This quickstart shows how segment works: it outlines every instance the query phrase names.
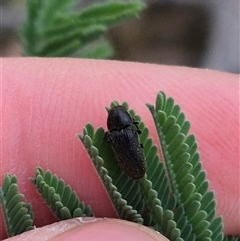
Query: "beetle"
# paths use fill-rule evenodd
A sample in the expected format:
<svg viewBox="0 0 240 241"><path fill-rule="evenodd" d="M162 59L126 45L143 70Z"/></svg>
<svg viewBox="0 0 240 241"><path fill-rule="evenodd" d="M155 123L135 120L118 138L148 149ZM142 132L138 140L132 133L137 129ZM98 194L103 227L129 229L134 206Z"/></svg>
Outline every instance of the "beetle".
<svg viewBox="0 0 240 241"><path fill-rule="evenodd" d="M137 180L143 177L146 171L146 165L142 148L142 146L139 141L139 136L138 136L141 132L138 127L138 122L135 122L126 109L122 105L117 105L108 110L107 126L108 128L108 139L114 152L117 161L120 167L125 174L132 179Z"/></svg>

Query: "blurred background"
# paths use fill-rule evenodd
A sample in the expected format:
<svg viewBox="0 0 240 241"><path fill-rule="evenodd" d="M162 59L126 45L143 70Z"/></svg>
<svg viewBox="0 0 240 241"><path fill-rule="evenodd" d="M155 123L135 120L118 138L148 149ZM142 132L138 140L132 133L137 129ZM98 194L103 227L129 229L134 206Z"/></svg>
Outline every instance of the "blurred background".
<svg viewBox="0 0 240 241"><path fill-rule="evenodd" d="M144 0L148 7L140 13L139 18L133 18L115 26L108 30L105 36L110 42L115 50L115 53L112 59L127 61L132 61L152 63L196 67L213 69L235 73L240 73L239 54L239 20L240 0L210 0L206 1L192 0L161 0ZM1 9L0 56L21 56L23 52L22 45L19 36L19 30L25 18L25 0L1 0L0 5ZM80 1L79 7L82 8L95 2L103 2L100 0Z"/></svg>

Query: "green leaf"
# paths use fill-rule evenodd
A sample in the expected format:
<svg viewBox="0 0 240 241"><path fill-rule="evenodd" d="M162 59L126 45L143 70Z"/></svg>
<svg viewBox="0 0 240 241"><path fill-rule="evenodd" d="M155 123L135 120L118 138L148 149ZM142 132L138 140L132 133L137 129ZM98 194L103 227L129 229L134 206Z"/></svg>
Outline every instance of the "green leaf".
<svg viewBox="0 0 240 241"><path fill-rule="evenodd" d="M53 175L48 169L45 173L40 167L37 167L35 171L35 178L31 180L43 198L50 208L56 215L60 220L69 219L74 217L91 216L95 216L91 210L90 206L85 206L84 202L80 201L76 193L69 185L65 185L65 182L61 179L59 179L55 174Z"/></svg>
<svg viewBox="0 0 240 241"><path fill-rule="evenodd" d="M31 207L31 205L25 201L24 196L24 195L18 192L18 190L17 179L15 175L9 175L9 174L5 176L3 181L3 185L0 189L0 201L1 203L4 216L4 219L8 236L9 237L22 233L29 230L33 229L33 215Z"/></svg>
<svg viewBox="0 0 240 241"><path fill-rule="evenodd" d="M179 240L183 241L184 240L180 237L181 235L181 231L176 227L177 225L175 221L174 220L174 215L173 211L166 209L164 210L162 207L161 202L157 197L157 193L153 188L152 190L152 185L151 181L147 180L146 175L145 177L139 180L139 184L141 187L146 206L147 211L151 216L154 228L172 241Z"/></svg>
<svg viewBox="0 0 240 241"><path fill-rule="evenodd" d="M181 111L179 106L175 104L173 98L166 98L166 96L163 92L159 92L156 99L156 106L148 105L154 119L158 134L165 162L172 191L176 197L177 203L177 208L180 208L184 213L184 215L176 215L178 225L176 226L183 230L179 221L179 217L182 217L189 226L188 230L192 230L191 232L197 237L192 240L216 240L223 237L223 230L221 218L215 218L215 214L216 204L213 193L208 191L208 187L209 185L206 179L206 173L201 170L201 166L199 153L197 151L197 144L194 136L188 134L190 127L189 121L186 121L184 115ZM181 237L185 240L191 240L189 237L189 233L182 232ZM218 225L215 225L216 221Z"/></svg>
<svg viewBox="0 0 240 241"><path fill-rule="evenodd" d="M77 13L71 14L72 15L60 14L58 15L55 21L59 26L61 31L65 31L69 29L69 27L76 26L84 27L97 24L102 24L109 27L122 21L137 15L141 11L147 6L141 1L112 1L106 1L101 3L97 3L90 6Z"/></svg>
<svg viewBox="0 0 240 241"><path fill-rule="evenodd" d="M108 2L110 1L94 4L76 12L77 0L50 0L52 1L44 0L40 1L36 0L28 0L26 4L26 9L27 15L26 20L22 28L21 35L23 40L25 55L36 56L74 56L99 58L102 57L109 58L113 54L113 50L108 42L104 38L103 34L113 25L132 17L136 16L140 11L144 9L145 4L139 1L134 1L122 2L123 1ZM97 43L97 46L94 51L89 47L93 43Z"/></svg>
<svg viewBox="0 0 240 241"><path fill-rule="evenodd" d="M114 155L112 150L108 142L105 132L102 128L98 128L95 132L92 124L87 124L83 131L83 135L79 135L79 137L82 142L87 150L96 169L111 199L120 218L123 219L139 223L143 222L141 215L143 212L144 204L141 195L139 187L137 183L126 176L120 169L116 163Z"/></svg>
<svg viewBox="0 0 240 241"><path fill-rule="evenodd" d="M89 58L101 59L105 59L109 57L109 56L113 56L114 52L114 50L110 43L107 40L103 39L99 39L99 41L96 41L89 44L87 44L80 49L74 56L78 56L82 58L86 58L91 59Z"/></svg>

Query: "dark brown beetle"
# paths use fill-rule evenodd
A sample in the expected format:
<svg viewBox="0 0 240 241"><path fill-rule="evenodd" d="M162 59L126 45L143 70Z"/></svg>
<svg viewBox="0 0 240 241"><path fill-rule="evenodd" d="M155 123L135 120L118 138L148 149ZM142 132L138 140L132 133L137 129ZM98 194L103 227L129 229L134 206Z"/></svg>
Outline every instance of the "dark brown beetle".
<svg viewBox="0 0 240 241"><path fill-rule="evenodd" d="M141 144L139 143L139 139L138 134L142 132L138 129L137 122L134 122L131 116L123 106L118 105L108 110L108 116L107 120L108 134L109 141L115 154L116 159L120 167L125 174L132 179L138 180L144 176L146 169L146 165Z"/></svg>

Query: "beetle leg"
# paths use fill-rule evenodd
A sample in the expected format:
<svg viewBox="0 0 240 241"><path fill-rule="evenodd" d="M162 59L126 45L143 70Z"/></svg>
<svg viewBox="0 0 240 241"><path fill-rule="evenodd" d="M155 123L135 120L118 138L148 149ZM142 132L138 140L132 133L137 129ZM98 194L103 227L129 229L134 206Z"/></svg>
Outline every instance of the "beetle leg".
<svg viewBox="0 0 240 241"><path fill-rule="evenodd" d="M142 132L139 128L138 124L140 123L136 121L134 121L133 124L135 125L137 129L137 133L139 134L143 133Z"/></svg>

